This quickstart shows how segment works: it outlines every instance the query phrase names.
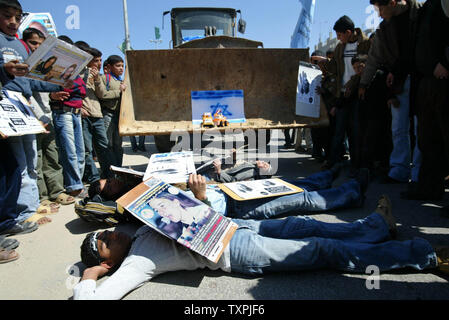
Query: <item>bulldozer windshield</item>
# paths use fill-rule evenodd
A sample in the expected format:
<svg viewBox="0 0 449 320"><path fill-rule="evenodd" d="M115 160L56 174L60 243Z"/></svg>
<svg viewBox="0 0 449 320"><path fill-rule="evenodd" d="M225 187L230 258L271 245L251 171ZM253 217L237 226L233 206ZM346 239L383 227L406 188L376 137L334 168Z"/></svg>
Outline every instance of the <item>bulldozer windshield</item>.
<svg viewBox="0 0 449 320"><path fill-rule="evenodd" d="M189 41L203 38L209 35L215 35L219 36L221 35L234 37L234 18L229 12L211 11L203 10L205 11L192 11L180 12L173 18L175 33L174 46L176 46Z"/></svg>

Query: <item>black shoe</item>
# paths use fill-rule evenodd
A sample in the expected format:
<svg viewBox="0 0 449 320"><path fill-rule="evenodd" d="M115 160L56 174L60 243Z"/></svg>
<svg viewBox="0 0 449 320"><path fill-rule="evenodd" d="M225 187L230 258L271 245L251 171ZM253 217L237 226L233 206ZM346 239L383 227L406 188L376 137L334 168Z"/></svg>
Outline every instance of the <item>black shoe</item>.
<svg viewBox="0 0 449 320"><path fill-rule="evenodd" d="M396 221L392 213L392 208L391 201L387 195L382 195L378 202L377 206L374 212L379 213L383 218L387 224L388 225L390 234L392 238L395 238L397 234L397 230Z"/></svg>
<svg viewBox="0 0 449 320"><path fill-rule="evenodd" d="M380 182L382 184L400 184L405 183L407 182L403 182L395 179L387 175L388 176L383 177Z"/></svg>
<svg viewBox="0 0 449 320"><path fill-rule="evenodd" d="M368 168L361 168L355 178L355 180L359 183L360 187L361 195L364 196L367 190L370 180L370 172Z"/></svg>
<svg viewBox="0 0 449 320"><path fill-rule="evenodd" d="M139 146L137 149L143 152L146 152L146 150L145 146Z"/></svg>
<svg viewBox="0 0 449 320"><path fill-rule="evenodd" d="M138 152L138 150L137 146L132 146L132 151L136 153Z"/></svg>

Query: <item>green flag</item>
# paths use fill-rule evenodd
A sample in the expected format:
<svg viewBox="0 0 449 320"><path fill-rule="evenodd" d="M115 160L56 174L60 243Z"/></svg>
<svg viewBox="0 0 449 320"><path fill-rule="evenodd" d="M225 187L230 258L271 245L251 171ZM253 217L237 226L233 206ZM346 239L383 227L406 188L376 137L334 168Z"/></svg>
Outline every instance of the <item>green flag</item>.
<svg viewBox="0 0 449 320"><path fill-rule="evenodd" d="M160 29L157 27L155 27L155 36L156 40L160 39L161 35L160 37Z"/></svg>

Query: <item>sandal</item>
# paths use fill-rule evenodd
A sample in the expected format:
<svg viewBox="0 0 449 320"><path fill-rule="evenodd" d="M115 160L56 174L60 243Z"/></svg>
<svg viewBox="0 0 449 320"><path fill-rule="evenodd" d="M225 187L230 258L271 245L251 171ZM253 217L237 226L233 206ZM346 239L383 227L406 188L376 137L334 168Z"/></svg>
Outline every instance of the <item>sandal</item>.
<svg viewBox="0 0 449 320"><path fill-rule="evenodd" d="M55 200L55 202L59 203L63 205L68 205L74 203L76 199L72 196L65 193L62 193L58 195L58 196Z"/></svg>
<svg viewBox="0 0 449 320"><path fill-rule="evenodd" d="M18 247L19 245L19 241L15 239L6 239L6 237L4 236L0 236L0 251L1 249L8 250L12 250Z"/></svg>
<svg viewBox="0 0 449 320"><path fill-rule="evenodd" d="M59 208L52 207L50 206L46 206L41 204L37 210L37 213L40 214L55 214L59 212Z"/></svg>
<svg viewBox="0 0 449 320"><path fill-rule="evenodd" d="M30 223L35 223L38 225L44 225L53 221L49 218L44 216L41 216L41 214L34 214L34 215L27 219L25 222Z"/></svg>
<svg viewBox="0 0 449 320"><path fill-rule="evenodd" d="M40 205L46 206L48 207L48 206L52 208L56 208L58 209L60 208L60 204L56 202L51 201L47 199L48 200L46 200L41 201Z"/></svg>
<svg viewBox="0 0 449 320"><path fill-rule="evenodd" d="M35 231L38 229L39 225L34 222L30 222L24 221L19 223L18 223L11 228L0 233L0 235L4 235L6 237L13 235L24 234L30 233Z"/></svg>
<svg viewBox="0 0 449 320"><path fill-rule="evenodd" d="M5 263L11 262L16 260L19 258L19 254L15 251L14 250L10 250L0 249L0 264Z"/></svg>

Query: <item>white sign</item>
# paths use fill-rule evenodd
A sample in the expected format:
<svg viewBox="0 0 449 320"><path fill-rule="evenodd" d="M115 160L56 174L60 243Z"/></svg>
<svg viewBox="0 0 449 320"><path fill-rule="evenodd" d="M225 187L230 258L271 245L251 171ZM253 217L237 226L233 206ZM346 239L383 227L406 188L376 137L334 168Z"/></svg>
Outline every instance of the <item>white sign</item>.
<svg viewBox="0 0 449 320"><path fill-rule="evenodd" d="M306 66L300 65L298 75L298 82L296 102L296 115L309 117L316 118L320 118L320 95L316 93L316 89L321 83L322 76L322 72L318 69L311 68Z"/></svg>
<svg viewBox="0 0 449 320"><path fill-rule="evenodd" d="M3 98L0 102L0 133L6 136L18 136L42 133L46 131L34 114L31 107L21 93L16 92L6 91Z"/></svg>
<svg viewBox="0 0 449 320"><path fill-rule="evenodd" d="M192 150L187 152L175 152L154 154L151 156L143 179L144 181L152 177L160 179L166 183L184 183L188 181L189 175L196 172Z"/></svg>

